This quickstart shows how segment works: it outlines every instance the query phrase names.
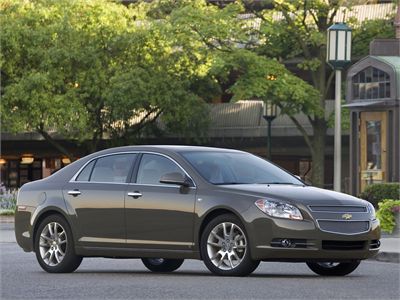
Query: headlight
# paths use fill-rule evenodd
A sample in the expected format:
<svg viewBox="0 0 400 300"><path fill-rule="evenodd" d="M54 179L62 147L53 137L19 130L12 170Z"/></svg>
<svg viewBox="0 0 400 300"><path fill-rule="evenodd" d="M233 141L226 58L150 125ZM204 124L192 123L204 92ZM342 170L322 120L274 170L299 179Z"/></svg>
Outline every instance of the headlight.
<svg viewBox="0 0 400 300"><path fill-rule="evenodd" d="M376 220L376 212L374 206L370 203L368 201L368 209L370 214L371 220Z"/></svg>
<svg viewBox="0 0 400 300"><path fill-rule="evenodd" d="M274 217L291 219L296 220L303 220L301 213L298 208L292 205L286 203L275 201L268 200L264 199L260 199L255 202L255 204L261 211L270 216Z"/></svg>

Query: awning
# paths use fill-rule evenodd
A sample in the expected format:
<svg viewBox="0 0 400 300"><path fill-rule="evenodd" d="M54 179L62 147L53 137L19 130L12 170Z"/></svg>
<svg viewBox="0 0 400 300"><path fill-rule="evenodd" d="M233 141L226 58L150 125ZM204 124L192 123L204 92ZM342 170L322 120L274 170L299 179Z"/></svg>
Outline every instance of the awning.
<svg viewBox="0 0 400 300"><path fill-rule="evenodd" d="M342 107L362 107L371 106L377 104L385 104L385 102L383 101L369 101L367 102L359 102L353 103L342 105Z"/></svg>

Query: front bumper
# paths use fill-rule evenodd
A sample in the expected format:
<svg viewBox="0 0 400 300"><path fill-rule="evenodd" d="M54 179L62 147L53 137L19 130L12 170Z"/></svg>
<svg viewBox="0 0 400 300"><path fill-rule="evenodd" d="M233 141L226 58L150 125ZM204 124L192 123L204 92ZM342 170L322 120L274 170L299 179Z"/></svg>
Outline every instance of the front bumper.
<svg viewBox="0 0 400 300"><path fill-rule="evenodd" d="M345 234L325 232L315 225L313 220L306 219L301 221L266 217L262 212L258 217L247 223L247 233L250 239L251 251L251 257L256 260L271 261L338 261L361 260L375 256L379 251L380 228L377 220L371 221L369 231L358 234ZM278 242L286 239L292 241L292 245L285 247Z"/></svg>

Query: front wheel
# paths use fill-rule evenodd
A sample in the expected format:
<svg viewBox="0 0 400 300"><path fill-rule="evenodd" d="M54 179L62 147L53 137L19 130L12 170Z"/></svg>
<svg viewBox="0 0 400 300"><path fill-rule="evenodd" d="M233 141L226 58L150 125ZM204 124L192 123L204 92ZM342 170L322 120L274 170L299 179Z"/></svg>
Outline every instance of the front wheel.
<svg viewBox="0 0 400 300"><path fill-rule="evenodd" d="M50 273L65 273L72 272L78 268L82 261L82 257L75 254L73 239L71 230L64 218L58 215L50 215L43 220L38 227L35 236L35 242L34 246L37 259L42 269Z"/></svg>
<svg viewBox="0 0 400 300"><path fill-rule="evenodd" d="M252 260L250 254L250 248L249 241L245 232L244 226L236 216L229 214L225 214L217 217L207 224L202 234L200 247L202 258L205 264L210 271L218 275L227 276L246 276L252 273L259 265L259 261Z"/></svg>
<svg viewBox="0 0 400 300"><path fill-rule="evenodd" d="M175 259L155 258L142 258L143 263L150 271L155 272L162 272L160 273L167 272L172 272L176 270L183 264L184 260L182 259Z"/></svg>
<svg viewBox="0 0 400 300"><path fill-rule="evenodd" d="M326 276L343 276L347 275L351 273L359 266L360 262L358 259L357 261L347 262L349 263L327 262L320 262L316 263L312 262L307 262L307 266L314 272L319 275Z"/></svg>

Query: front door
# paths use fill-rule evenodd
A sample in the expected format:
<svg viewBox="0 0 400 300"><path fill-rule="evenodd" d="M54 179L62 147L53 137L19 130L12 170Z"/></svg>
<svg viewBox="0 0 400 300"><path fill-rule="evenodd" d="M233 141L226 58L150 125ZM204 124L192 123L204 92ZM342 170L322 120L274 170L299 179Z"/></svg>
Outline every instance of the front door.
<svg viewBox="0 0 400 300"><path fill-rule="evenodd" d="M195 197L196 189L193 187L183 187L176 185L159 183L160 177L167 173L178 172L184 174L184 171L180 168L176 162L165 156L156 154L143 153L137 172L136 181L130 185L125 197L127 241L128 245L135 248L160 249L191 250L193 246L193 229Z"/></svg>
<svg viewBox="0 0 400 300"><path fill-rule="evenodd" d="M387 127L387 112L361 112L360 137L360 192L364 191L365 187L370 184L383 182L386 181L387 174L386 163L387 155L386 151L387 147L387 141L386 137Z"/></svg>

